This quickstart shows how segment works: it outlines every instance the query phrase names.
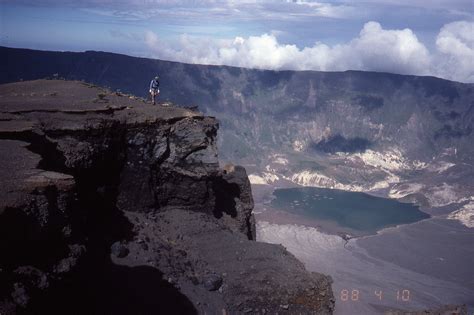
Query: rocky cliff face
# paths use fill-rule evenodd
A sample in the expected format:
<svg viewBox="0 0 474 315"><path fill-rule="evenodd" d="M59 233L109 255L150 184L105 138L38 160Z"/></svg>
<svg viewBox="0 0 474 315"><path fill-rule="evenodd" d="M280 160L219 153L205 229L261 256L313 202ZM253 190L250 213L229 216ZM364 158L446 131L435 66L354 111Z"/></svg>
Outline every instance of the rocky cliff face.
<svg viewBox="0 0 474 315"><path fill-rule="evenodd" d="M220 170L216 147L217 121L190 110L171 107L153 107L131 96L112 92L79 82L39 80L0 86L0 152L2 163L0 170L1 189L0 222L0 314L78 312L135 314L140 313L253 313L260 314L277 312L331 314L334 304L329 277L307 272L301 264L281 246L254 242L255 226L252 215L253 201L249 182L244 168L232 165Z"/></svg>

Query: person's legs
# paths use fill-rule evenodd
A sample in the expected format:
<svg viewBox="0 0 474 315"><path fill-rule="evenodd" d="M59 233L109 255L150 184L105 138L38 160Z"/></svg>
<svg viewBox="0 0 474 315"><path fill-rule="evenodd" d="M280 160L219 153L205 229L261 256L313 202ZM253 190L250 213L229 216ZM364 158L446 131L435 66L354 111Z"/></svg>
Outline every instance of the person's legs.
<svg viewBox="0 0 474 315"><path fill-rule="evenodd" d="M153 103L153 96L152 89L150 89L149 92L149 97L151 102ZM148 99L147 100L148 102Z"/></svg>
<svg viewBox="0 0 474 315"><path fill-rule="evenodd" d="M155 95L154 91L150 91L152 101L152 105L155 105Z"/></svg>

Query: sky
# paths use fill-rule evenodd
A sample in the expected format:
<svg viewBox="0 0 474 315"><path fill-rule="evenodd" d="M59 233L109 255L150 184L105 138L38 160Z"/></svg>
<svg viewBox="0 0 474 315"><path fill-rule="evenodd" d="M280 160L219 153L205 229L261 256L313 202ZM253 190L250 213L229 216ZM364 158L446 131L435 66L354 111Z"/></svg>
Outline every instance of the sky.
<svg viewBox="0 0 474 315"><path fill-rule="evenodd" d="M429 75L462 82L474 82L474 0L342 0L336 1L286 0L113 0L0 0L0 46L62 51L76 51L95 50L121 53L136 56L191 63L225 65L262 69L339 71L350 70L380 71L404 74Z"/></svg>

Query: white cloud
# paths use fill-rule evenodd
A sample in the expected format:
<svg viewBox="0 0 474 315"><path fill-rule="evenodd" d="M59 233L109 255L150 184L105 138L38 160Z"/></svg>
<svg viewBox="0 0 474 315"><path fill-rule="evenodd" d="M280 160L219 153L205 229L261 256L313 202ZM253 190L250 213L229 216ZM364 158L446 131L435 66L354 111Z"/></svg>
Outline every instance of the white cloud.
<svg viewBox="0 0 474 315"><path fill-rule="evenodd" d="M459 79L468 82L474 82L474 22L459 21L447 24L442 28L436 39L436 44L439 54L436 58L434 68L434 73L442 77L444 73L449 79Z"/></svg>
<svg viewBox="0 0 474 315"><path fill-rule="evenodd" d="M412 73L423 74L427 73L430 60L429 52L410 29L398 30L384 30L378 22L368 22L364 26L357 38L353 39L350 43L343 46L343 55L335 62L339 63L343 60L346 61L346 66L353 69L383 71L407 74Z"/></svg>
<svg viewBox="0 0 474 315"><path fill-rule="evenodd" d="M294 45L280 44L274 34L264 34L260 36L238 37L232 40L224 40L206 39L184 35L176 43L161 42L156 34L150 31L146 36L146 42L153 52L153 57L191 63L225 65L229 65L250 68L286 70L320 70L324 71L359 70L392 72L403 74L432 75L464 82L474 82L474 35L473 31L474 23L463 21L446 24L440 31L436 41L437 50L431 54L410 29L396 30L385 30L378 22L369 22L365 24L358 36L347 43L331 46L318 42L311 47L299 48Z"/></svg>
<svg viewBox="0 0 474 315"><path fill-rule="evenodd" d="M184 35L176 43L161 42L156 34L150 31L146 36L146 41L153 53L153 57L184 62L204 64L229 65L250 68L284 70L316 70L329 71L356 70L379 71L405 74L428 75L435 75L443 78L466 82L474 82L474 35L472 22L461 21L445 25L440 31L436 41L437 50L431 54L410 29L396 30L385 30L378 22L369 22L365 24L358 36L347 43L331 46L318 42L311 47L299 48L295 45L281 44L274 34L264 34L260 36L240 37L227 40L206 39Z"/></svg>

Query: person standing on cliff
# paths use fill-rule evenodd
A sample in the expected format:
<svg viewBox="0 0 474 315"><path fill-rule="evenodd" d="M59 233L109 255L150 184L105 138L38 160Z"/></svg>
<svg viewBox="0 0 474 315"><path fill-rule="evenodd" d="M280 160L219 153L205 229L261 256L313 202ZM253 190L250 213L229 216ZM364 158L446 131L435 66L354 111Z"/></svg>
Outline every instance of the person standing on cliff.
<svg viewBox="0 0 474 315"><path fill-rule="evenodd" d="M159 77L157 76L151 81L150 86L150 90L149 90L153 106L154 104L155 106L155 97L159 96L160 91L159 88Z"/></svg>

